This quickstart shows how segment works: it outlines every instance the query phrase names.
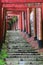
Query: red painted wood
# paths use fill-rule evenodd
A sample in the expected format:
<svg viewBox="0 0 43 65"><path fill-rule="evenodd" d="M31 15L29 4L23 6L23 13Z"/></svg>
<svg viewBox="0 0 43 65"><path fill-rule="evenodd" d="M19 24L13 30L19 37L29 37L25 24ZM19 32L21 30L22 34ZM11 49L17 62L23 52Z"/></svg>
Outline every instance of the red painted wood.
<svg viewBox="0 0 43 65"><path fill-rule="evenodd" d="M22 29L24 32L24 12L22 12L22 25L23 29Z"/></svg>
<svg viewBox="0 0 43 65"><path fill-rule="evenodd" d="M37 38L38 40L42 40L42 23L41 12L41 8L37 8L36 11L37 15L36 13L37 21ZM38 23L38 21L39 21L39 22Z"/></svg>
<svg viewBox="0 0 43 65"><path fill-rule="evenodd" d="M30 15L30 11L29 10L31 9L27 8L27 16L28 28L28 34L30 34L30 16L29 18Z"/></svg>
<svg viewBox="0 0 43 65"><path fill-rule="evenodd" d="M42 4L42 39L43 37L43 2Z"/></svg>
<svg viewBox="0 0 43 65"><path fill-rule="evenodd" d="M42 21L43 19L43 2L42 4Z"/></svg>
<svg viewBox="0 0 43 65"><path fill-rule="evenodd" d="M21 26L21 32L22 30L22 12L21 15L21 23L20 28Z"/></svg>
<svg viewBox="0 0 43 65"><path fill-rule="evenodd" d="M2 42L3 38L3 25L2 14L2 5L0 1L0 42Z"/></svg>
<svg viewBox="0 0 43 65"><path fill-rule="evenodd" d="M22 30L22 19L21 14L20 12L18 23L18 29L21 30Z"/></svg>
<svg viewBox="0 0 43 65"><path fill-rule="evenodd" d="M27 11L25 12L25 16L26 28L26 32L28 32L28 27L27 23L28 25L27 16Z"/></svg>
<svg viewBox="0 0 43 65"><path fill-rule="evenodd" d="M4 2L7 3L20 3L31 2L43 2L43 0L2 0L3 4Z"/></svg>
<svg viewBox="0 0 43 65"><path fill-rule="evenodd" d="M9 11L17 11L15 12L20 11L26 11L27 7L14 7L16 8L12 7L14 8L10 7L6 7L6 10Z"/></svg>
<svg viewBox="0 0 43 65"><path fill-rule="evenodd" d="M28 34L28 25L27 14L27 10L26 12L26 31Z"/></svg>
<svg viewBox="0 0 43 65"><path fill-rule="evenodd" d="M2 5L4 6L2 7L15 7L13 8L18 7L26 7L26 5L24 4L19 4L21 3L17 4L11 3L12 4L8 3L7 3Z"/></svg>

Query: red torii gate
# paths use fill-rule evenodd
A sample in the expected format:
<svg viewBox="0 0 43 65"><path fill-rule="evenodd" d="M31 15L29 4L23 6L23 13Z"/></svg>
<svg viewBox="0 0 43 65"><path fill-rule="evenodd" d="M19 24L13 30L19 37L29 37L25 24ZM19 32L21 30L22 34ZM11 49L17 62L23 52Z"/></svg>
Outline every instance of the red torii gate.
<svg viewBox="0 0 43 65"><path fill-rule="evenodd" d="M29 3L34 2L43 2L43 0L2 0L2 3L26 3L31 2Z"/></svg>
<svg viewBox="0 0 43 65"><path fill-rule="evenodd" d="M13 4L14 2L15 4L22 4L23 3L23 4L26 4L26 3L32 3L32 2L35 2L35 3L38 2L39 3L39 2L42 2L42 0L39 0L39 1L38 0L33 0L31 1L31 0L0 0L0 14L1 16L0 16L0 43L2 43L3 40L3 36L4 34L3 34L3 18L2 18L3 17L2 15L3 15L2 13L3 11L2 11L2 7L5 12L6 10L4 10L4 9L6 9L5 6L6 5L6 7L9 7L9 6L7 6L8 4L10 4L10 8L12 3L12 8L13 6L16 6ZM42 16L43 16L43 4L42 4ZM21 5L23 8L25 5L23 6ZM4 7L3 7L3 4L4 4ZM17 8L18 8L17 5L16 5ZM19 10L21 10L20 8ZM6 13L4 12L4 14ZM20 5L19 6L20 6ZM42 17L43 18L43 17ZM22 19L21 19L22 20Z"/></svg>

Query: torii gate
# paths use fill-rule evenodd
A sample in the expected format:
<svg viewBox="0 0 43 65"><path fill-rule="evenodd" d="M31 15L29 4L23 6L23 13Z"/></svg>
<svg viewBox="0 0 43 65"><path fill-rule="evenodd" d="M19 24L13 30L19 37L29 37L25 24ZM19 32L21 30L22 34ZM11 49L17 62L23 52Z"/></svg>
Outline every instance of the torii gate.
<svg viewBox="0 0 43 65"><path fill-rule="evenodd" d="M14 10L16 11L17 10L22 10L23 12L22 6L24 9L25 7L26 5L26 3L38 2L42 2L42 0L37 1L39 0L31 0L33 1L29 0L0 0L0 16L1 14L0 19L0 43L2 43L4 34L4 29L3 24L4 22L3 21L5 17L6 13L5 14L7 7L11 6L10 7L14 7L13 6L15 7L14 3L15 4L16 4L17 9L19 7L19 9ZM43 3L41 4L42 12L42 20L43 18ZM29 27L27 31L27 25L26 27L26 33L28 31L29 34ZM22 7L20 8L22 9L20 9L19 5L20 7L20 3ZM41 40L43 39L39 39L37 40ZM26 8L30 8L28 7L26 7ZM30 10L28 9L27 9L28 11ZM3 13L4 10L4 14ZM4 17L2 16L4 15ZM3 6L3 4L4 4L4 5ZM11 5L11 4L12 4L13 5ZM24 6L24 4L25 4L25 5ZM18 6L18 7L17 8L17 6ZM5 9L5 7L6 7L6 8ZM22 15L22 14L21 13L21 15ZM28 16L28 18L29 18L29 17ZM21 18L21 20L22 20L22 19ZM39 30L40 30L40 29L39 28ZM41 34L42 34L42 33L41 32Z"/></svg>

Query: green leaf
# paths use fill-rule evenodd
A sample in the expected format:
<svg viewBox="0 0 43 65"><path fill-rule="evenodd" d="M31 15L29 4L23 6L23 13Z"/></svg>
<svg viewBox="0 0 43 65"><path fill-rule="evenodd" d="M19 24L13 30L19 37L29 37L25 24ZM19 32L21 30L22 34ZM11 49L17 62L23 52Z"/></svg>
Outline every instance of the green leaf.
<svg viewBox="0 0 43 65"><path fill-rule="evenodd" d="M0 65L5 65L7 63L2 59L0 59Z"/></svg>

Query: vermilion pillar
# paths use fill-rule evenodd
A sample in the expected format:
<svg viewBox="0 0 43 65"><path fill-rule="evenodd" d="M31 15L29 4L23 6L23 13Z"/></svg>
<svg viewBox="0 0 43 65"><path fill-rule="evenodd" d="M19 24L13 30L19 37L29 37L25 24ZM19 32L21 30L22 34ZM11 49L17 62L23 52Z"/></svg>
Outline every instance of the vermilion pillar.
<svg viewBox="0 0 43 65"><path fill-rule="evenodd" d="M28 7L27 10L27 28L28 26L27 30L28 28L28 33L29 37L31 37L30 26L30 12Z"/></svg>
<svg viewBox="0 0 43 65"><path fill-rule="evenodd" d="M37 9L33 8L34 16L33 14L34 18L33 22L34 26L33 24L34 28L34 38L36 41L37 37L37 28L35 27L37 27L36 23L37 25L36 18L36 10Z"/></svg>
<svg viewBox="0 0 43 65"><path fill-rule="evenodd" d="M42 33L43 35L42 30L42 12L41 8L36 8L36 12L37 18L37 37L40 49L41 48L43 47L43 44Z"/></svg>
<svg viewBox="0 0 43 65"><path fill-rule="evenodd" d="M42 34L43 32L43 2L42 4ZM43 35L42 36L43 38Z"/></svg>
<svg viewBox="0 0 43 65"><path fill-rule="evenodd" d="M18 28L20 31L19 20L19 15L18 18Z"/></svg>
<svg viewBox="0 0 43 65"><path fill-rule="evenodd" d="M3 39L3 26L2 15L2 5L0 1L0 43L2 43Z"/></svg>
<svg viewBox="0 0 43 65"><path fill-rule="evenodd" d="M24 12L22 12L22 29L24 32Z"/></svg>
<svg viewBox="0 0 43 65"><path fill-rule="evenodd" d="M28 33L28 28L27 17L27 10L25 13L25 23L26 33Z"/></svg>
<svg viewBox="0 0 43 65"><path fill-rule="evenodd" d="M20 18L19 16L20 24L20 29L22 32L22 13L20 13Z"/></svg>
<svg viewBox="0 0 43 65"><path fill-rule="evenodd" d="M3 25L2 23L3 29L3 41L4 39L4 8L2 6L2 19Z"/></svg>
<svg viewBox="0 0 43 65"><path fill-rule="evenodd" d="M3 16L1 15L3 15L2 11L3 13L2 9L2 5L0 1L0 50L1 52L3 41Z"/></svg>
<svg viewBox="0 0 43 65"><path fill-rule="evenodd" d="M27 10L26 12L26 31L28 34L28 26L27 15Z"/></svg>
<svg viewBox="0 0 43 65"><path fill-rule="evenodd" d="M6 9L4 7L3 12L4 19L3 22L4 22L3 25L4 31L3 29L4 33L4 41L5 43L6 31L6 17L7 19L6 14Z"/></svg>

